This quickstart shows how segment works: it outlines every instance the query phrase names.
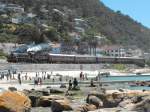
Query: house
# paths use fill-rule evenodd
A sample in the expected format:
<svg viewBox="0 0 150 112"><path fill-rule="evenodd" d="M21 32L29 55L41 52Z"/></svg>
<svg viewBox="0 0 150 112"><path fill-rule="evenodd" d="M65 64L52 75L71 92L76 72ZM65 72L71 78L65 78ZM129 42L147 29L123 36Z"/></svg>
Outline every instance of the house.
<svg viewBox="0 0 150 112"><path fill-rule="evenodd" d="M8 11L16 12L17 14L17 12L20 13L24 13L24 8L16 4L7 4L4 9Z"/></svg>
<svg viewBox="0 0 150 112"><path fill-rule="evenodd" d="M87 25L87 21L81 18L75 18L74 21L74 25L77 27L84 28L82 29L86 29L90 26Z"/></svg>
<svg viewBox="0 0 150 112"><path fill-rule="evenodd" d="M140 48L134 47L129 47L127 48L126 49L126 56L129 57L143 57L144 53L143 52Z"/></svg>
<svg viewBox="0 0 150 112"><path fill-rule="evenodd" d="M25 23L33 23L34 19L34 17L30 17L25 15L17 15L11 18L11 22L16 24Z"/></svg>
<svg viewBox="0 0 150 112"><path fill-rule="evenodd" d="M27 13L27 17L32 18L36 17L36 14L31 13Z"/></svg>
<svg viewBox="0 0 150 112"><path fill-rule="evenodd" d="M23 22L23 18L22 18L16 17L18 18L12 18L11 21L13 23L18 24Z"/></svg>
<svg viewBox="0 0 150 112"><path fill-rule="evenodd" d="M104 53L106 56L117 57L126 57L126 50L123 46L117 45L113 45L109 46L105 46L101 48Z"/></svg>

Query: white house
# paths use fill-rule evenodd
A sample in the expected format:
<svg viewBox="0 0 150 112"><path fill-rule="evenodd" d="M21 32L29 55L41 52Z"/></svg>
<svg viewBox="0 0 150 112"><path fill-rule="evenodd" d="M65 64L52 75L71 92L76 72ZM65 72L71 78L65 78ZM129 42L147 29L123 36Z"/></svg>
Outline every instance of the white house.
<svg viewBox="0 0 150 112"><path fill-rule="evenodd" d="M105 46L101 48L105 55L113 57L126 57L126 50L123 46L117 45L112 45L110 46Z"/></svg>

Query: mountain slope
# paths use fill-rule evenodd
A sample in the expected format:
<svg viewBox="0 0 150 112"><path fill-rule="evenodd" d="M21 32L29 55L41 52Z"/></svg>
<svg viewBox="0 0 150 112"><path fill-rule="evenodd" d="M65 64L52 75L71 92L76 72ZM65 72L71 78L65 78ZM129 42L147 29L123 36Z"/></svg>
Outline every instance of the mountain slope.
<svg viewBox="0 0 150 112"><path fill-rule="evenodd" d="M40 12L39 14L40 9L44 6L49 12L49 14L50 16L53 8L58 9L62 11L71 11L72 16L76 18L83 18L89 21L88 22L88 23L91 27L91 28L104 35L113 43L121 44L126 45L136 45L136 46L145 50L149 50L150 42L150 30L139 23L133 20L133 19L126 15L121 14L119 11L117 12L112 11L112 10L107 7L101 2L98 0L7 0L9 2L16 3L21 5L25 7L26 11L32 11L38 15L40 16Z"/></svg>

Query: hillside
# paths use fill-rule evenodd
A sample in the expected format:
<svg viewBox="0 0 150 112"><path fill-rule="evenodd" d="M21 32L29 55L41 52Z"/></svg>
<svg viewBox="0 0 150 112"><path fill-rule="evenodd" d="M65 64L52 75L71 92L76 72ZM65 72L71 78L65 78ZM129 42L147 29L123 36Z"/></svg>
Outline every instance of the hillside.
<svg viewBox="0 0 150 112"><path fill-rule="evenodd" d="M106 36L109 41L114 44L121 44L126 46L129 45L135 45L140 48L144 50L149 50L150 48L150 30L139 23L133 20L133 19L126 15L121 14L121 11L115 12L107 7L101 2L98 0L7 0L10 3L15 3L20 5L24 7L26 12L32 12L37 14L39 18L50 20L52 18L53 14L52 15L53 9L57 9L69 15L69 17L76 18L81 18L87 21L88 26L90 26L90 29L97 33L97 32L102 34L102 35ZM41 11L41 9L47 10L49 12L42 13L45 11ZM4 1L6 1L5 0L1 0Z"/></svg>

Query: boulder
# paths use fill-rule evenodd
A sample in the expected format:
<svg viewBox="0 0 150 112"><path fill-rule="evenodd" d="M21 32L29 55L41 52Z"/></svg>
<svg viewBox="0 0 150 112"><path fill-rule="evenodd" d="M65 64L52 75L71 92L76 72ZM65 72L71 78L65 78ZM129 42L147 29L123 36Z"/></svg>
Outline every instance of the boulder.
<svg viewBox="0 0 150 112"><path fill-rule="evenodd" d="M118 105L122 100L123 96L117 93L110 94L106 94L97 92L90 92L92 93L88 94L88 96L95 96L99 98L103 103L103 107L107 108L111 108L119 106Z"/></svg>
<svg viewBox="0 0 150 112"><path fill-rule="evenodd" d="M66 85L65 84L61 84L60 87L61 88L66 88Z"/></svg>
<svg viewBox="0 0 150 112"><path fill-rule="evenodd" d="M103 103L98 97L94 96L89 96L87 99L87 103L95 105L98 109L99 108L103 107Z"/></svg>
<svg viewBox="0 0 150 112"><path fill-rule="evenodd" d="M62 96L56 95L51 95L49 96L42 96L40 97L38 102L38 106L45 107L50 107L53 100L64 100L70 102L67 100L68 99Z"/></svg>
<svg viewBox="0 0 150 112"><path fill-rule="evenodd" d="M97 109L95 105L89 104L84 104L86 105L82 105L76 109L76 112L82 112L95 111Z"/></svg>
<svg viewBox="0 0 150 112"><path fill-rule="evenodd" d="M5 92L0 95L0 112L30 112L31 104L31 102L29 98L24 95L24 94L20 92L15 92L7 91Z"/></svg>
<svg viewBox="0 0 150 112"><path fill-rule="evenodd" d="M122 108L128 109L129 110L133 110L131 109L135 106L134 105L131 99L126 99L128 100L125 100L121 102L120 102L118 106Z"/></svg>
<svg viewBox="0 0 150 112"><path fill-rule="evenodd" d="M49 107L35 107L31 109L31 112L51 112L51 108Z"/></svg>
<svg viewBox="0 0 150 112"><path fill-rule="evenodd" d="M13 87L9 87L8 90L13 91L11 92L16 91L17 91L17 88Z"/></svg>
<svg viewBox="0 0 150 112"><path fill-rule="evenodd" d="M71 107L69 102L67 101L69 100L53 100L51 106L52 112L58 112L69 111L73 110L72 107Z"/></svg>
<svg viewBox="0 0 150 112"><path fill-rule="evenodd" d="M128 110L132 111L145 112L150 112L150 97L146 95L147 96L143 96L143 93L142 95L141 93L142 96L138 95L140 96L127 97L129 98L125 100L120 103L119 106L127 109Z"/></svg>
<svg viewBox="0 0 150 112"><path fill-rule="evenodd" d="M50 88L50 93L52 93L57 94L64 93L64 91L59 89Z"/></svg>
<svg viewBox="0 0 150 112"><path fill-rule="evenodd" d="M106 108L100 109L93 111L88 111L91 112L137 112L135 111L130 111L126 109L120 108L116 107L118 108Z"/></svg>
<svg viewBox="0 0 150 112"><path fill-rule="evenodd" d="M133 109L132 110L140 112L150 112L150 98L149 98L147 99L146 99L136 104L135 105Z"/></svg>
<svg viewBox="0 0 150 112"><path fill-rule="evenodd" d="M72 91L66 91L65 94L65 96L73 96L77 95L77 93Z"/></svg>
<svg viewBox="0 0 150 112"><path fill-rule="evenodd" d="M44 96L49 96L50 94L50 89L46 88L44 89L38 90L39 93L40 91L43 95Z"/></svg>
<svg viewBox="0 0 150 112"><path fill-rule="evenodd" d="M97 91L93 91L89 93L88 96L95 96L99 98L100 99L104 99L105 98L105 94L102 93Z"/></svg>
<svg viewBox="0 0 150 112"><path fill-rule="evenodd" d="M45 87L50 89L52 87L50 86Z"/></svg>
<svg viewBox="0 0 150 112"><path fill-rule="evenodd" d="M121 88L117 90L121 91L119 92L123 92L125 91Z"/></svg>
<svg viewBox="0 0 150 112"><path fill-rule="evenodd" d="M39 91L33 90L24 90L24 93L30 98L32 107L36 107L39 99L42 95L43 97L43 93Z"/></svg>
<svg viewBox="0 0 150 112"><path fill-rule="evenodd" d="M131 99L133 103L137 103L142 101L143 99L143 97L141 96L134 96L136 97L132 97Z"/></svg>

